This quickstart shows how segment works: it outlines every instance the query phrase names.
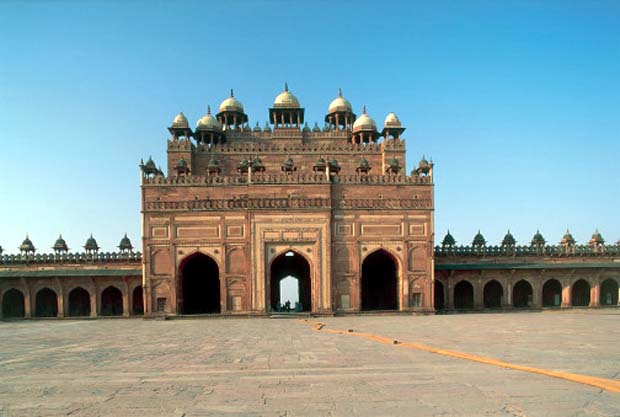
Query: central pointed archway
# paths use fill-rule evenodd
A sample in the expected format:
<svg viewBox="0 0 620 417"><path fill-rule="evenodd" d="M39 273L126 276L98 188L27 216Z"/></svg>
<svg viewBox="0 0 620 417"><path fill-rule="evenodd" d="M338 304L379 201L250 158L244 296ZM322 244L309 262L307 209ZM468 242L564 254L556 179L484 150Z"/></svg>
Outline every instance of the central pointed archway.
<svg viewBox="0 0 620 417"><path fill-rule="evenodd" d="M282 292L281 282L284 280L290 281L291 277L297 281L297 298L299 301L299 306L290 305L290 310L295 311L312 311L312 299L311 280L310 265L306 258L295 251L289 250L279 255L271 262L270 275L270 303L271 311L281 311L288 298Z"/></svg>
<svg viewBox="0 0 620 417"><path fill-rule="evenodd" d="M182 261L179 267L178 283L179 291L179 307L181 314L212 314L221 312L221 301L219 269L217 263L210 257L202 253L196 253L189 256Z"/></svg>
<svg viewBox="0 0 620 417"><path fill-rule="evenodd" d="M362 265L361 292L361 310L394 310L398 309L398 268L397 263L393 256L384 250L380 249L372 253L365 258Z"/></svg>

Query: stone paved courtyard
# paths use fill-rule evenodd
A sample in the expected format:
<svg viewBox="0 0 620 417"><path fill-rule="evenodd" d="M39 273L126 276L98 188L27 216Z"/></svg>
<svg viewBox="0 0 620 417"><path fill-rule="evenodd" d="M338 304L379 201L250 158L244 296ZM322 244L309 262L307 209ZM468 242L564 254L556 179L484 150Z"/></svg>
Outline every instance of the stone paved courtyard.
<svg viewBox="0 0 620 417"><path fill-rule="evenodd" d="M620 395L568 381L382 344L345 335L335 335L311 331L311 327L294 319L218 319L164 320L119 319L109 320L0 322L0 416L401 416L620 416ZM576 310L565 312L454 315L448 316L381 316L320 318L330 328L371 332L403 340L500 359L512 363L614 379L620 379L620 310Z"/></svg>

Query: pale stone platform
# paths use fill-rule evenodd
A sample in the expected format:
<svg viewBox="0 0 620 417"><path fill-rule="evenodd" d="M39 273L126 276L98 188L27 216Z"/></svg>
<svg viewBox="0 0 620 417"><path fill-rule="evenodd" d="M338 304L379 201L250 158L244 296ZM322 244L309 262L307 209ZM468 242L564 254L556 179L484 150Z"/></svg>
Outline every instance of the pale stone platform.
<svg viewBox="0 0 620 417"><path fill-rule="evenodd" d="M319 333L293 319L212 319L152 321L137 319L0 322L0 416L423 416L620 416L620 395L561 380L378 343L348 336ZM408 341L492 357L519 364L620 380L620 310L580 310L567 312L453 315L449 316L369 316L319 319L332 328L366 331Z"/></svg>

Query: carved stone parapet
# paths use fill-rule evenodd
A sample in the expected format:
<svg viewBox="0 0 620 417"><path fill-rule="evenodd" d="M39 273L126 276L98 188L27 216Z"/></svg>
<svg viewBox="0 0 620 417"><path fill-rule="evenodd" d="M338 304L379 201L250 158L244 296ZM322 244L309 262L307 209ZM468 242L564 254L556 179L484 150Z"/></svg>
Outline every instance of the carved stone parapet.
<svg viewBox="0 0 620 417"><path fill-rule="evenodd" d="M32 255L10 254L0 256L0 265L25 264L46 264L79 263L117 262L140 263L142 259L141 252L129 252L125 253L117 252L101 252L97 253L77 253L55 254L36 254Z"/></svg>

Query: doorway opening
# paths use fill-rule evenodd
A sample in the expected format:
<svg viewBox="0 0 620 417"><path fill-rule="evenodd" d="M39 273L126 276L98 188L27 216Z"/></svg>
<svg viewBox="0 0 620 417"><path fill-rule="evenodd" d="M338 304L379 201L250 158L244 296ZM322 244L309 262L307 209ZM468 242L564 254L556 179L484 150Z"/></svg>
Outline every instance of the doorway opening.
<svg viewBox="0 0 620 417"><path fill-rule="evenodd" d="M179 267L180 307L182 314L204 314L221 313L220 281L218 264L210 257L201 253L195 253L184 260Z"/></svg>
<svg viewBox="0 0 620 417"><path fill-rule="evenodd" d="M365 258L362 265L362 279L361 290L362 310L396 310L398 307L398 268L395 259L387 252L383 250L377 250Z"/></svg>
<svg viewBox="0 0 620 417"><path fill-rule="evenodd" d="M532 306L533 302L533 289L529 282L524 280L520 280L514 285L513 290L513 307L518 308L526 308Z"/></svg>
<svg viewBox="0 0 620 417"><path fill-rule="evenodd" d="M12 288L5 292L2 298L2 316L5 318L21 318L25 317L25 306L24 297L23 293L19 290Z"/></svg>
<svg viewBox="0 0 620 417"><path fill-rule="evenodd" d="M43 288L37 292L36 297L36 302L35 317L57 317L58 313L58 300L56 292L48 288Z"/></svg>
<svg viewBox="0 0 620 417"><path fill-rule="evenodd" d="M543 307L560 307L562 298L562 286L560 282L555 279L549 279L544 283L543 288Z"/></svg>
<svg viewBox="0 0 620 417"><path fill-rule="evenodd" d="M492 280L486 284L483 291L484 305L485 308L500 308L502 304L503 294L503 287L497 280Z"/></svg>
<svg viewBox="0 0 620 417"><path fill-rule="evenodd" d="M90 294L84 289L80 287L72 289L69 295L69 310L68 312L70 317L90 316L91 312L91 307Z"/></svg>
<svg viewBox="0 0 620 417"><path fill-rule="evenodd" d="M580 279L573 284L571 292L571 306L589 306L590 302L590 286L588 282L584 279Z"/></svg>
<svg viewBox="0 0 620 417"><path fill-rule="evenodd" d="M270 303L271 311L282 312L297 312L312 311L311 283L310 272L310 266L307 260L301 255L294 251L288 251L274 258L271 264L270 273Z"/></svg>

